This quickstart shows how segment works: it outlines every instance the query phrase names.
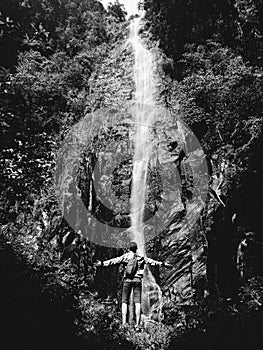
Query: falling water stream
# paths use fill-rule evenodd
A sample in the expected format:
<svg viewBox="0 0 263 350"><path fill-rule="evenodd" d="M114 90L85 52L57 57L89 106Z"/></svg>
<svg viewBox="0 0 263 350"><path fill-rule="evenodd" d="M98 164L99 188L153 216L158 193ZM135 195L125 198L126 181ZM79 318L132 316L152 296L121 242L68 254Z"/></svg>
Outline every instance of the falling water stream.
<svg viewBox="0 0 263 350"><path fill-rule="evenodd" d="M154 87L153 70L153 58L151 52L145 48L139 35L141 17L137 17L131 22L130 31L130 39L135 55L134 75L135 83L135 113L134 113L136 129L135 142L135 146L133 164L131 202L131 230L133 234L133 239L137 242L139 254L146 256L144 230L144 212L147 190L147 174L150 163L151 151L152 151L151 132L153 126L155 115ZM151 316L151 312L161 312L162 296L161 291L148 267L146 266L143 281L143 292L142 301L143 313L147 316Z"/></svg>

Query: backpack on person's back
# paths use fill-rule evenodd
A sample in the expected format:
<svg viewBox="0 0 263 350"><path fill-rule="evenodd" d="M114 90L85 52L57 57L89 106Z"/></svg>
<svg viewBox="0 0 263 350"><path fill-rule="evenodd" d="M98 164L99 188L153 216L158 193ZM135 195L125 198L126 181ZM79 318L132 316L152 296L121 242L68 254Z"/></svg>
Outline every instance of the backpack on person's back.
<svg viewBox="0 0 263 350"><path fill-rule="evenodd" d="M136 273L138 269L138 261L137 256L135 253L132 258L129 259L125 270L125 277L131 279L133 279L134 278Z"/></svg>

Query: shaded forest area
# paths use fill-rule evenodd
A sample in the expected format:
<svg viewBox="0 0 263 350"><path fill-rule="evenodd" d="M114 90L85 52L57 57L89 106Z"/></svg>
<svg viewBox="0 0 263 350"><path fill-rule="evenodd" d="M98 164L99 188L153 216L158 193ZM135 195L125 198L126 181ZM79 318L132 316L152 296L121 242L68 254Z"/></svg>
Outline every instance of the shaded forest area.
<svg viewBox="0 0 263 350"><path fill-rule="evenodd" d="M158 92L161 103L182 118L198 138L206 154L210 170L210 190L206 207L196 229L204 233L207 244L207 276L209 296L205 298L194 298L183 306L171 300L165 302L163 324L151 324L142 334L135 334L133 330L123 331L120 326L119 290L121 281L115 268L98 273L93 265L95 260L116 256L117 250L99 247L76 235L62 216L54 190L53 175L58 150L68 131L85 115L99 108L101 90L94 91L93 78L106 63L114 69L110 56L127 38L129 20L125 19L125 9L117 1L104 10L101 2L93 0L0 0L0 148L1 152L0 211L1 232L0 243L1 349L61 348L94 349L189 349L193 347L205 349L262 345L263 304L263 236L261 228L261 207L263 171L262 163L263 61L263 0L145 0L144 36L149 47L156 51L159 77ZM242 250L242 266L236 267L238 249Z"/></svg>

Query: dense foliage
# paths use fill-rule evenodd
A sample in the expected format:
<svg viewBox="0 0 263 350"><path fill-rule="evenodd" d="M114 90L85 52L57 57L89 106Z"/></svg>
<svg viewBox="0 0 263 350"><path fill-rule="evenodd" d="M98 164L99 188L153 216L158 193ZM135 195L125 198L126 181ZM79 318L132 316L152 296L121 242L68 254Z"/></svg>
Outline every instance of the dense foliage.
<svg viewBox="0 0 263 350"><path fill-rule="evenodd" d="M171 301L165 302L163 324L150 323L144 332L137 334L133 329L125 330L121 327L117 291L121 281L116 278L116 270L96 271L93 264L96 259L105 259L117 253L114 249L99 248L82 238L77 247L73 244L75 234L62 217L53 186L53 174L57 151L68 130L85 115L103 105L121 105L129 92L123 91L129 79L125 59L133 60L126 46L122 46L128 24L124 7L117 0L106 9L97 0L0 0L0 172L0 212L1 234L0 240L1 322L2 337L0 347L13 350L19 342L21 348L55 348L143 349L158 349L191 348L198 343L202 349L215 347L221 337L225 347L241 346L244 341L249 345L263 341L259 331L262 326L262 274L263 238L261 230L261 207L263 172L261 161L262 144L263 78L262 56L263 52L263 0L144 0L146 39L156 49L159 95L163 105L182 118L191 128L202 144L211 168L211 183L222 175L220 194L225 207L211 195L199 228L205 233L208 241L208 287L214 296L203 301L194 300L188 305L181 306ZM248 231L252 231L245 256L245 277L242 282L238 277L235 263L237 247ZM105 96L100 96L106 85L110 87ZM101 80L95 81L102 71L104 75ZM118 79L111 79L113 70ZM122 61L116 69L117 60Z"/></svg>
<svg viewBox="0 0 263 350"><path fill-rule="evenodd" d="M160 40L160 46L169 57L173 57L176 63L177 69L171 73L175 76L180 77L183 71L180 63L180 59L184 51L186 44L202 44L209 40L213 40L231 48L236 52L244 56L244 58L254 65L262 66L262 48L263 50L262 23L261 19L263 6L262 0L224 0L220 1L212 0L190 1L172 0L165 1L159 0L145 0L144 2L147 13L148 24L154 39Z"/></svg>
<svg viewBox="0 0 263 350"><path fill-rule="evenodd" d="M15 204L19 204L38 193L48 184L52 176L51 171L54 161L54 152L67 129L83 116L87 103L90 86L88 81L91 74L110 48L111 42L115 36L116 26L119 21L116 17L114 12L107 13L99 1L58 1L17 1L1 1L2 28L0 41L1 49L1 60L0 72L1 86L0 104L1 122L1 152L3 156L1 160L1 191L5 209L1 214L1 221L9 222L9 204L12 217L16 215L12 212Z"/></svg>

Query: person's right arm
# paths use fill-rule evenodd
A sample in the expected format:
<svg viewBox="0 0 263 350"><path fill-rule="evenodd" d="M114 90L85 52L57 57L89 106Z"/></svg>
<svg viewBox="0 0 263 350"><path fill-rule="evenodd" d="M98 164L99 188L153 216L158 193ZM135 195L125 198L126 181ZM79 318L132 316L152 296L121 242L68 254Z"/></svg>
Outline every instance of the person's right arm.
<svg viewBox="0 0 263 350"><path fill-rule="evenodd" d="M114 258L104 261L100 261L96 263L96 266L106 266L119 264L123 262L125 258L126 254L123 255L115 258Z"/></svg>

